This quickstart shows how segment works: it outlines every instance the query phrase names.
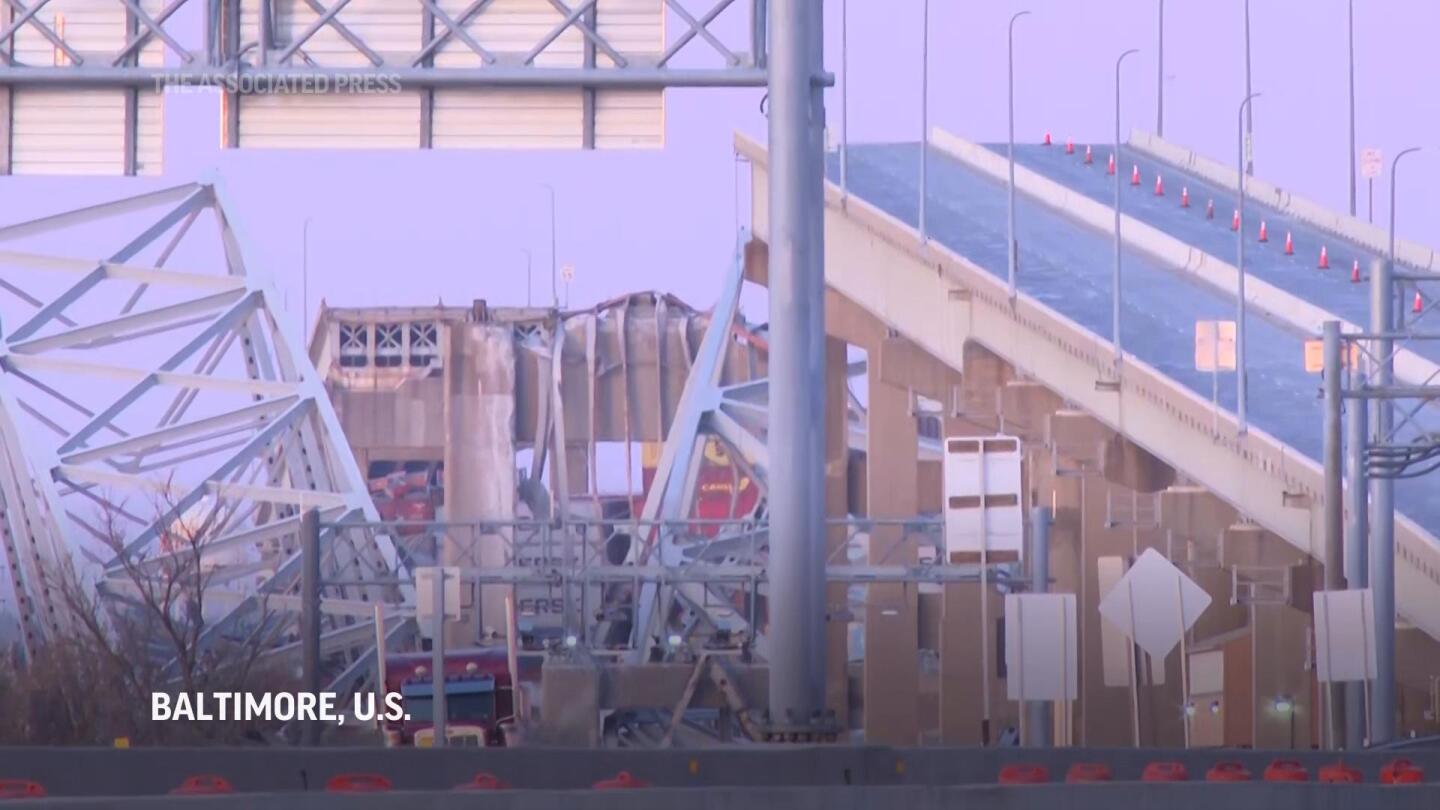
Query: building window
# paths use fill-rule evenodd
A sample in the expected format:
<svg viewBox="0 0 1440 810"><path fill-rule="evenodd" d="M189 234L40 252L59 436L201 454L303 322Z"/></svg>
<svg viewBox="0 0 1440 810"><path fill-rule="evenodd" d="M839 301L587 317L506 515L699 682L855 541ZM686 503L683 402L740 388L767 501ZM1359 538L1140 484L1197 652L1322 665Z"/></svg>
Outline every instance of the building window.
<svg viewBox="0 0 1440 810"><path fill-rule="evenodd" d="M437 325L432 322L416 322L409 324L409 362L411 366L422 367L429 367L436 357L438 343L437 336L438 332Z"/></svg>
<svg viewBox="0 0 1440 810"><path fill-rule="evenodd" d="M339 328L340 345L339 358L341 367L363 367L369 364L369 330L366 324L341 324Z"/></svg>
<svg viewBox="0 0 1440 810"><path fill-rule="evenodd" d="M401 324L392 323L386 324L375 324L375 366L380 367L396 367L402 364L404 354L403 347L403 329Z"/></svg>

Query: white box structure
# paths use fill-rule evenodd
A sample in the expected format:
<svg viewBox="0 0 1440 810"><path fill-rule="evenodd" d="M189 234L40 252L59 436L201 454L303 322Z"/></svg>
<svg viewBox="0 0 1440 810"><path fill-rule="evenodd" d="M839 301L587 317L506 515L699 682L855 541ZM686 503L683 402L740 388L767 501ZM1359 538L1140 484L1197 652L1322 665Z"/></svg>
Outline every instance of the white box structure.
<svg viewBox="0 0 1440 810"><path fill-rule="evenodd" d="M983 551L991 562L1017 561L1023 557L1024 550L1021 440L1012 436L946 438L944 450L944 489L945 551L947 560L978 558Z"/></svg>

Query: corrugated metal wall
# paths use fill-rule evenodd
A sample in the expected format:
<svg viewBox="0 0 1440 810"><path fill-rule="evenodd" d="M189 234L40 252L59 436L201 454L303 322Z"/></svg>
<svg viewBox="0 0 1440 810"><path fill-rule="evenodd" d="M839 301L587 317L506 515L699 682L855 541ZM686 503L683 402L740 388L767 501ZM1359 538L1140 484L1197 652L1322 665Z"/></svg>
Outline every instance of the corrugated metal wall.
<svg viewBox="0 0 1440 810"><path fill-rule="evenodd" d="M393 93L266 93L241 95L238 100L238 144L241 148L416 148L426 142L424 106L430 105L428 142L435 148L582 148L586 129L584 93L577 89L442 89ZM499 65L517 64L565 18L548 0L496 0L463 26L467 34L495 56ZM411 0L353 0L334 17L391 66L407 66L424 43L422 4ZM660 90L604 90L594 93L594 143L597 148L658 148L664 144L664 100ZM597 32L625 57L643 64L653 63L665 47L663 0L599 0L595 12ZM305 42L289 63L337 67L368 67L372 62L330 25ZM276 0L272 60L303 35L319 17L303 0ZM585 39L579 28L571 27L549 44L533 63L540 67L582 67L585 57ZM483 58L458 37L450 36L434 53L435 69L484 67ZM242 0L241 41L259 41L259 0ZM439 8L458 21L471 0L438 0ZM594 57L599 68L611 67L612 61L601 51ZM445 23L435 20L436 33L445 32Z"/></svg>
<svg viewBox="0 0 1440 810"><path fill-rule="evenodd" d="M59 90L15 88L11 98L9 170L16 174L124 174L132 148L136 174L159 174L163 167L163 95L151 90ZM35 17L56 31L86 64L107 65L130 38L125 5L117 0L51 0ZM69 55L51 43L35 26L26 25L17 32L14 42L16 62L37 66L61 66L73 63ZM151 67L164 64L163 42L153 37L140 51L140 63ZM153 19L165 5L164 0L143 0L140 4ZM134 122L128 120L128 97L134 91L136 101ZM127 130L133 122L133 141ZM13 9L4 19L13 18Z"/></svg>

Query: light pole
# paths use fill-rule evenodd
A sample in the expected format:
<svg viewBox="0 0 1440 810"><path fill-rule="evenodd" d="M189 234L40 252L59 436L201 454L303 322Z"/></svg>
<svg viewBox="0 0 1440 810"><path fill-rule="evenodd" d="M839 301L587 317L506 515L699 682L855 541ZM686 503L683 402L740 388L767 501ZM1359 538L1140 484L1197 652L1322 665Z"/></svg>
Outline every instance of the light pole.
<svg viewBox="0 0 1440 810"><path fill-rule="evenodd" d="M928 162L928 36L929 0L922 0L922 38L921 115L920 168L918 211L918 229L921 245L928 243L928 234L926 224L926 209Z"/></svg>
<svg viewBox="0 0 1440 810"><path fill-rule="evenodd" d="M840 163L840 184L842 197L848 197L848 21L848 0L842 0L840 23L840 94L841 98L839 159Z"/></svg>
<svg viewBox="0 0 1440 810"><path fill-rule="evenodd" d="M1252 94L1251 83L1250 4L1249 0L1244 1L1244 39L1245 61L1245 91L1248 97ZM1247 109L1245 127L1245 142L1244 150L1246 155L1245 160L1245 173L1253 177L1253 114Z"/></svg>
<svg viewBox="0 0 1440 810"><path fill-rule="evenodd" d="M1258 97L1260 93L1249 93L1241 102L1237 116L1237 131L1239 155L1237 159L1238 190L1237 209L1239 221L1237 228L1237 305L1236 338L1237 419L1238 433L1243 434L1248 431L1247 408L1246 336L1245 263L1245 231L1244 220L1245 176L1244 165L1247 154L1247 138L1243 129L1244 120L1254 98Z"/></svg>
<svg viewBox="0 0 1440 810"><path fill-rule="evenodd" d="M559 309L558 282L556 256L556 198L555 191L552 185L548 183L541 183L541 185L549 194L550 234L550 255L552 286L552 308Z"/></svg>
<svg viewBox="0 0 1440 810"><path fill-rule="evenodd" d="M533 267L532 256L532 251L528 248L521 248L521 251L524 255L526 259L526 277L527 281L526 298L526 304L527 308L532 307L532 291L533 285L532 281L533 275L532 271Z"/></svg>
<svg viewBox="0 0 1440 810"><path fill-rule="evenodd" d="M1114 356L1117 366L1122 362L1123 354L1121 335L1121 276L1122 254L1121 227L1121 172L1118 165L1114 174L1114 264L1112 284L1112 337L1114 349ZM1124 60L1129 56L1139 52L1138 49L1130 49L1121 54L1116 61L1115 76L1115 106L1114 153L1118 162L1120 156L1121 128L1120 108L1121 100L1121 68Z"/></svg>
<svg viewBox="0 0 1440 810"><path fill-rule="evenodd" d="M1370 710L1371 744L1389 742L1394 735L1395 690L1395 610L1394 483L1392 478L1376 476L1370 480L1371 507L1369 563L1369 578L1374 600L1375 644L1377 659L1376 677L1372 685ZM1395 256L1396 180L1398 165L1406 155L1419 151L1420 147L1411 147L1398 153L1391 162L1389 244L1387 260L1379 263L1371 278L1371 331L1379 335L1390 335L1396 327L1397 298L1393 282ZM1394 384L1393 339L1383 337L1376 339L1374 385L1380 389ZM1389 399L1374 401L1372 448L1390 444L1393 421L1393 407Z"/></svg>
<svg viewBox="0 0 1440 810"><path fill-rule="evenodd" d="M303 349L308 354L309 329L308 324L308 258L309 254L308 247L311 218L307 216L304 220L302 226L302 339L308 343Z"/></svg>
<svg viewBox="0 0 1440 810"><path fill-rule="evenodd" d="M1164 103L1164 12L1165 4L1164 0L1158 0L1157 69L1157 114L1156 133L1157 137L1163 137Z"/></svg>
<svg viewBox="0 0 1440 810"><path fill-rule="evenodd" d="M1013 305L1017 294L1017 272L1018 256L1016 232L1015 199L1015 161L1014 108L1014 70L1013 47L1015 23L1022 17L1030 14L1029 10L1018 12L1011 17L1008 29L1008 168L1009 175L1008 190L1008 269L1009 297Z"/></svg>
<svg viewBox="0 0 1440 810"><path fill-rule="evenodd" d="M1357 215L1356 144L1355 81L1354 35L1354 1L1350 0L1348 4L1349 110L1349 149L1348 154L1349 196L1349 211L1351 218Z"/></svg>

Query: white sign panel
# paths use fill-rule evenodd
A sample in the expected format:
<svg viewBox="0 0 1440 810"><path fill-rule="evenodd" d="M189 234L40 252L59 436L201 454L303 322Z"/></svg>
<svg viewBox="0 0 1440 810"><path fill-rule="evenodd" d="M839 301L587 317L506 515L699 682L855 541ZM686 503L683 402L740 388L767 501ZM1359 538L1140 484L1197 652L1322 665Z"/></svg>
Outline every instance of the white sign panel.
<svg viewBox="0 0 1440 810"><path fill-rule="evenodd" d="M1133 640L1143 650L1155 658L1164 659L1209 605L1212 599L1203 589L1154 549L1146 549L1099 605L1101 615Z"/></svg>
<svg viewBox="0 0 1440 810"><path fill-rule="evenodd" d="M1314 623L1316 642L1316 677L1319 682L1345 682L1374 680L1377 670L1377 656L1373 634L1374 615L1373 592L1369 589L1314 592Z"/></svg>
<svg viewBox="0 0 1440 810"><path fill-rule="evenodd" d="M1005 598L1005 643L1007 692L1009 700L1066 701L1076 699L1078 690L1077 620L1076 597L1072 594L1007 594Z"/></svg>
<svg viewBox="0 0 1440 810"><path fill-rule="evenodd" d="M1020 439L1008 436L958 437L946 439L944 456L945 520L945 540L947 560L956 553L977 555L983 551L1001 560L1015 560L1023 557L1022 479L1021 473L1022 459Z"/></svg>
<svg viewBox="0 0 1440 810"><path fill-rule="evenodd" d="M1380 149L1372 147L1367 147L1362 150L1360 159L1362 176L1368 179L1374 179L1381 174L1383 167L1383 155Z"/></svg>
<svg viewBox="0 0 1440 810"><path fill-rule="evenodd" d="M461 617L461 584L459 567L447 566L448 567L426 566L416 568L416 619L427 636L432 633L435 620L436 592L437 582L443 581L444 619L448 621L459 621Z"/></svg>

